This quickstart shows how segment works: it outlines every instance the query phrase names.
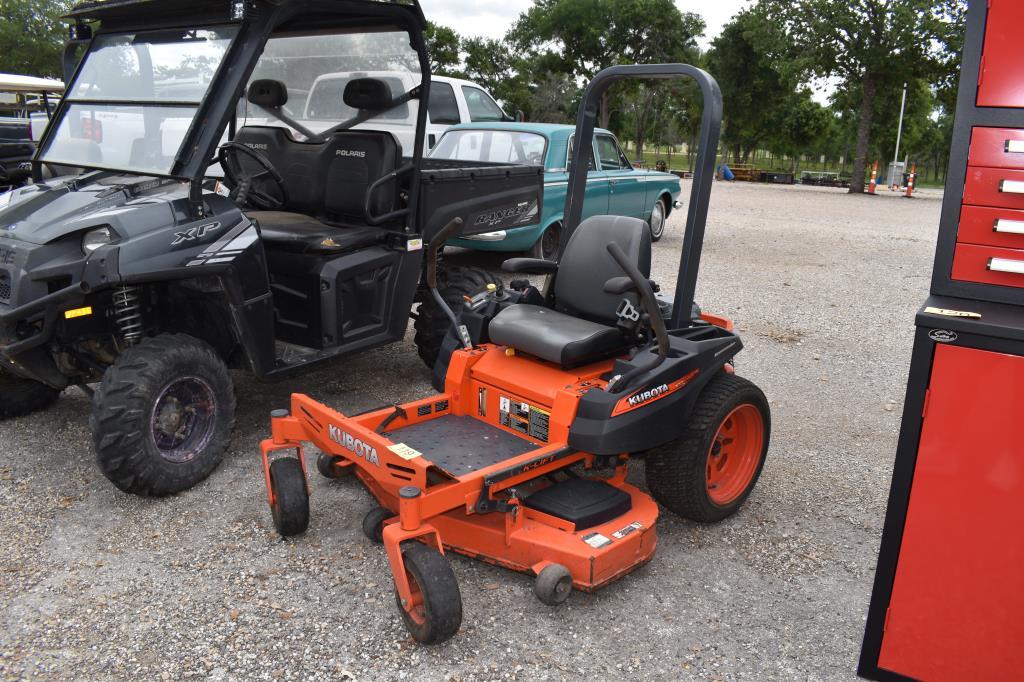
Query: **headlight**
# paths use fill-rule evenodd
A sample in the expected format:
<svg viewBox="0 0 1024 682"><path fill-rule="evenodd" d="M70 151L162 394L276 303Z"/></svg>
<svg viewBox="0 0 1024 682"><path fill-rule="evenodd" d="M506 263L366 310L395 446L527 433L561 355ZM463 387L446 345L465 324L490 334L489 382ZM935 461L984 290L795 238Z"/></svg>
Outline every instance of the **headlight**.
<svg viewBox="0 0 1024 682"><path fill-rule="evenodd" d="M108 244L113 241L113 233L109 227L103 227L94 229L87 232L83 238L82 246L83 250L86 254L90 254L100 247Z"/></svg>

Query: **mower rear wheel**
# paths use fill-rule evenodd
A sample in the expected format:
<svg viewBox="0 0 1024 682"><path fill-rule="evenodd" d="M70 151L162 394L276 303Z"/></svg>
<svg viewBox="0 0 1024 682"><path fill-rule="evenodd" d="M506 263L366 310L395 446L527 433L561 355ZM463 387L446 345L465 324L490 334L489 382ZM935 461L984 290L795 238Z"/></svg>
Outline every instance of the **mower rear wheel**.
<svg viewBox="0 0 1024 682"><path fill-rule="evenodd" d="M349 477L353 471L353 466L342 466L343 459L326 453L321 453L317 458L317 468L319 473L324 477L330 479L340 479Z"/></svg>
<svg viewBox="0 0 1024 682"><path fill-rule="evenodd" d="M0 421L30 414L46 408L55 403L61 392L37 381L14 376L0 369Z"/></svg>
<svg viewBox="0 0 1024 682"><path fill-rule="evenodd" d="M362 529L365 536L371 541L379 544L383 543L383 531L385 522L396 515L392 511L382 507L375 507L366 514L362 522Z"/></svg>
<svg viewBox="0 0 1024 682"><path fill-rule="evenodd" d="M534 593L541 602L550 606L557 606L567 600L573 590L573 581L571 573L565 566L558 564L550 564L540 571L534 583Z"/></svg>
<svg viewBox="0 0 1024 682"><path fill-rule="evenodd" d="M456 577L447 559L436 549L415 541L409 541L401 544L401 549L407 576L412 594L412 602L404 605L396 589L396 602L407 629L419 643L427 645L443 643L455 635L461 626L462 614L462 600Z"/></svg>
<svg viewBox="0 0 1024 682"><path fill-rule="evenodd" d="M708 384L701 393L690 417L683 437L676 442L647 452L645 468L647 485L654 498L662 505L678 515L699 522L716 522L731 516L741 507L755 486L764 465L770 439L770 410L763 392L752 383L734 375L722 373Z"/></svg>
<svg viewBox="0 0 1024 682"><path fill-rule="evenodd" d="M433 368L441 349L444 339L452 325L446 313L428 292L418 309L414 327L416 332L414 340L419 355L428 368ZM440 270L438 274L438 290L441 296L453 311L457 312L461 309L467 298L471 298L486 290L489 284L498 284L499 280L488 272L479 268L467 267L454 267Z"/></svg>
<svg viewBox="0 0 1024 682"><path fill-rule="evenodd" d="M306 479L301 463L297 458L287 457L272 461L270 468L270 478L274 502L271 507L275 529L284 537L291 537L302 533L307 530L309 522L309 496Z"/></svg>

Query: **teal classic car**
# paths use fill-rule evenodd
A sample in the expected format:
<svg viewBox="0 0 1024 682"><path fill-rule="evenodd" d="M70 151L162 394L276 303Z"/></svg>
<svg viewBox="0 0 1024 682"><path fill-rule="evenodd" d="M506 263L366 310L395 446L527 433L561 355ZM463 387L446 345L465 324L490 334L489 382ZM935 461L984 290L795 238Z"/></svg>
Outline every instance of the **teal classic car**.
<svg viewBox="0 0 1024 682"><path fill-rule="evenodd" d="M575 126L554 124L497 122L456 125L448 129L429 154L431 158L499 163L534 164L545 168L543 207L540 221L533 225L452 240L450 245L479 250L514 252L529 252L533 257L552 258L558 253ZM673 174L637 169L632 166L613 134L599 128L594 135L594 152L589 173L583 217L605 214L632 216L648 222L655 242L663 236L667 218L674 209L682 206L678 202L681 190L679 178Z"/></svg>

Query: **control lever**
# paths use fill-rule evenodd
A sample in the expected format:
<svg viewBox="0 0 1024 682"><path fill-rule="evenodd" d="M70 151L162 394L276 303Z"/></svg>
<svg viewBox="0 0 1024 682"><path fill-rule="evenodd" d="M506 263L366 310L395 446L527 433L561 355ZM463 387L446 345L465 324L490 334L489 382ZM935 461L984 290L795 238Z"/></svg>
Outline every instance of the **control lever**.
<svg viewBox="0 0 1024 682"><path fill-rule="evenodd" d="M618 393L625 389L636 377L649 372L661 365L667 357L670 349L669 337L651 283L629 259L617 243L612 242L607 245L607 250L631 281L639 296L642 309L648 319L658 345L658 354L656 358L645 365L637 367L623 375L616 376L608 384L606 391L610 393ZM614 282L620 286L622 282L616 282L617 278L606 284L606 289Z"/></svg>
<svg viewBox="0 0 1024 682"><path fill-rule="evenodd" d="M426 277L428 289L434 299L445 313L456 330L463 346L467 350L473 347L472 341L467 327L460 324L456 315L441 295L437 287L437 277L438 255L440 250L447 241L460 233L465 222L460 218L455 218L446 225L429 243L427 253L427 266Z"/></svg>

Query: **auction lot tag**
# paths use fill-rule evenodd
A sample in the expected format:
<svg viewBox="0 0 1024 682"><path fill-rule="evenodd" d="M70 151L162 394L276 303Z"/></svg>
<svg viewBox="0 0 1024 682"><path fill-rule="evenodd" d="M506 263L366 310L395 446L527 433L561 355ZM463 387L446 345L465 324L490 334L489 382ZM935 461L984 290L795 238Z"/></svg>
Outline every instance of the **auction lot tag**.
<svg viewBox="0 0 1024 682"><path fill-rule="evenodd" d="M389 448L393 453L406 460L411 460L422 456L422 453L410 447L403 443L399 443L391 446Z"/></svg>
<svg viewBox="0 0 1024 682"><path fill-rule="evenodd" d="M932 314L953 317L972 319L981 319L982 315L974 312L952 310L928 306L922 311L927 314Z"/></svg>

